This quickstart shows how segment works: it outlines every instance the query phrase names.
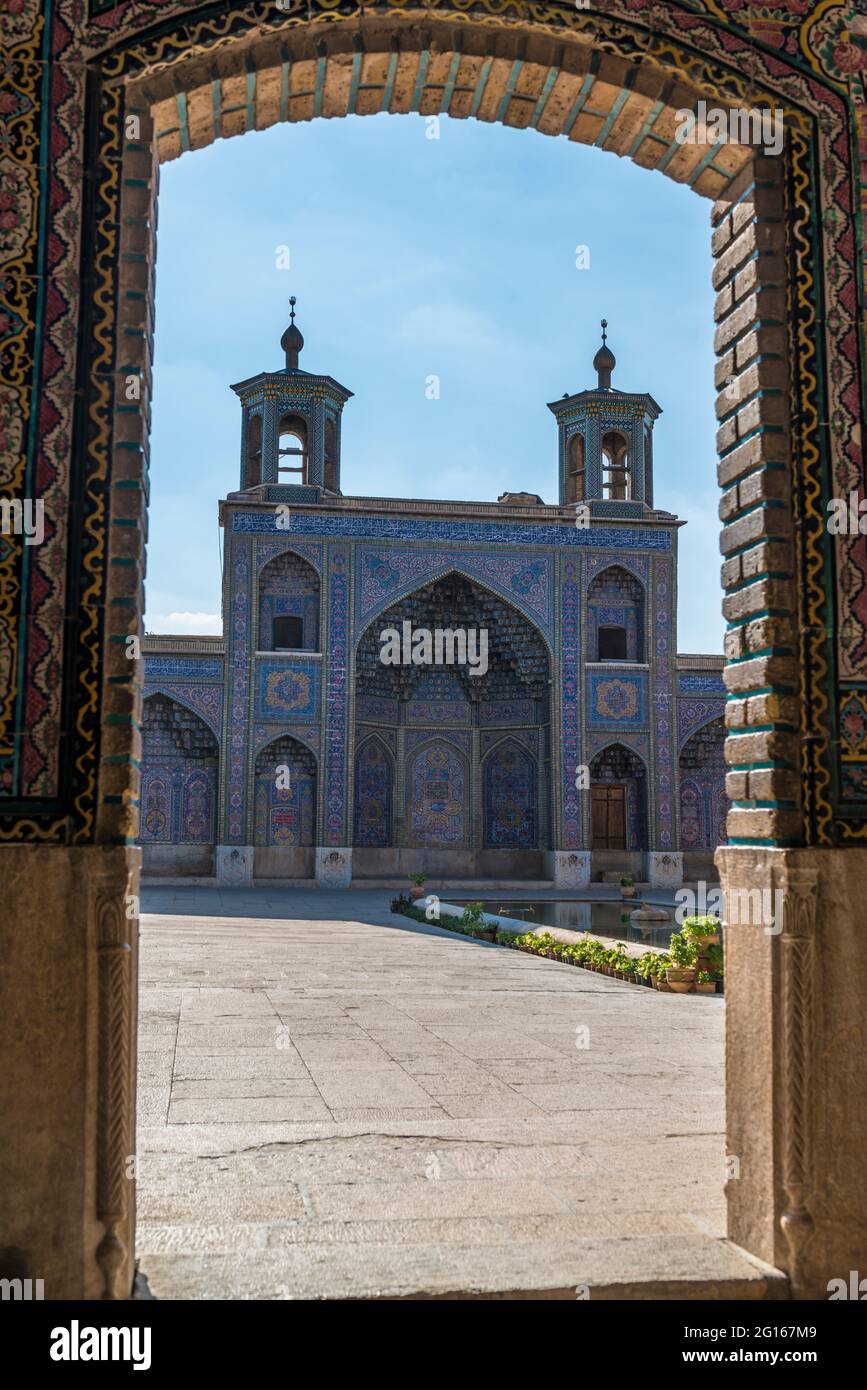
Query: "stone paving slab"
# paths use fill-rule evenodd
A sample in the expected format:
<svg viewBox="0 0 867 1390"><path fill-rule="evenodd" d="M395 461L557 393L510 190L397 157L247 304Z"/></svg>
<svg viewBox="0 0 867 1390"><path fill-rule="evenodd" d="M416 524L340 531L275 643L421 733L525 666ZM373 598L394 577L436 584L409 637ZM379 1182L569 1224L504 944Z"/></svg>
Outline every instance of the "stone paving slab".
<svg viewBox="0 0 867 1390"><path fill-rule="evenodd" d="M392 916L387 892L192 890L179 887L144 889L142 919L138 1257L157 1297L276 1298L551 1291L590 1281L609 1291L649 1273L666 1287L696 1289L730 1278L759 1297L768 1274L724 1244L723 999L663 995Z"/></svg>

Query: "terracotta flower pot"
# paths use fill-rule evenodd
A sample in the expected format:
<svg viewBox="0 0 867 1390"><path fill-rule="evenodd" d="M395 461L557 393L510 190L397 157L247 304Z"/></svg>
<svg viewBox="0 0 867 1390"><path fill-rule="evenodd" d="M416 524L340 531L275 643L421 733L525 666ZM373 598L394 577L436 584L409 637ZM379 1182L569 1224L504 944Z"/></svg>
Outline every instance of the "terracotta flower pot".
<svg viewBox="0 0 867 1390"><path fill-rule="evenodd" d="M410 890L410 897L413 901L417 901L426 896L425 889L421 886L413 885Z"/></svg>
<svg viewBox="0 0 867 1390"><path fill-rule="evenodd" d="M674 992L683 993L689 992L694 988L695 972L693 968L670 968L665 971L667 983Z"/></svg>
<svg viewBox="0 0 867 1390"><path fill-rule="evenodd" d="M711 982L695 983L695 992L698 994L712 994L716 993L716 981L709 981Z"/></svg>

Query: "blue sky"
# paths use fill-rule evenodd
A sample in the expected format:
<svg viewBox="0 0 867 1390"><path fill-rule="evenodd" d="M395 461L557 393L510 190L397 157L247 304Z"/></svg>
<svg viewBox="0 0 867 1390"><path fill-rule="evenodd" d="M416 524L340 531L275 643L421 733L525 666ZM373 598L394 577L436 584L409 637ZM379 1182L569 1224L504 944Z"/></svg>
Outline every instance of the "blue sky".
<svg viewBox="0 0 867 1390"><path fill-rule="evenodd" d="M149 631L220 632L220 533L216 500L239 486L239 405L228 384L283 364L279 343L293 293L306 342L300 366L333 375L356 394L344 410L342 489L349 494L493 500L504 490L529 490L556 502L557 437L547 402L596 383L591 366L604 316L617 362L613 386L651 393L664 409L655 429L655 502L689 521L680 533L679 651L721 651L722 636L714 441L710 203L662 176L605 153L537 134L471 121L441 120L436 140L424 118L383 116L288 125L218 143L161 168L146 627ZM427 399L426 380L440 377L440 399ZM277 247L289 247L290 269L277 269ZM578 246L589 247L589 269L576 269Z"/></svg>

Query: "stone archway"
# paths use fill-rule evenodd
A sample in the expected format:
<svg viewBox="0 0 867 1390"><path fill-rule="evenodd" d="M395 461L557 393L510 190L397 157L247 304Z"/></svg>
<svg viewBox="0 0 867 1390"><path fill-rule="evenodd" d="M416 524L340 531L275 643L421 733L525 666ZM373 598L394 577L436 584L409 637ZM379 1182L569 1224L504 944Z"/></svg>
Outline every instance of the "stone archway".
<svg viewBox="0 0 867 1390"><path fill-rule="evenodd" d="M166 4L158 10L61 0L48 11L32 6L7 17L16 102L14 155L6 155L4 330L9 371L2 398L4 484L14 501L45 500L46 538L36 554L14 530L0 560L0 782L5 802L0 823L8 920L37 914L40 934L15 933L6 957L9 1004L0 1011L15 1037L5 1074L29 1100L15 1111L22 1132L5 1149L1 1191L17 1198L3 1229L59 1296L127 1296L133 1271L134 1197L124 1166L132 1145L136 925L123 906L137 895L139 688L125 648L141 621L153 296L154 214L158 160L273 121L391 110L476 117L592 143L664 172L712 199L717 370L728 681L729 846L717 856L726 886L779 889L787 905L784 930L774 933L729 926L729 1145L742 1175L729 1185L730 1235L789 1273L795 1293L817 1293L849 1260L852 1233L864 1220L860 1165L866 1138L851 1053L829 1045L827 999L841 1036L862 1036L867 966L854 931L867 871L867 747L851 705L867 710L867 562L863 536L827 533L828 495L864 495L859 420L864 407L857 140L865 94L843 4L780 9L769 30L762 5L721 0L612 0L603 14L552 3L392 5L373 12L299 2L287 12ZM717 106L779 107L788 130L783 156L768 159L741 145L680 146L674 138L677 111L701 99ZM38 1009L22 1005L38 970L47 1010L62 999L64 1034L45 1055ZM48 1229L27 1224L60 1191L67 1196Z"/></svg>

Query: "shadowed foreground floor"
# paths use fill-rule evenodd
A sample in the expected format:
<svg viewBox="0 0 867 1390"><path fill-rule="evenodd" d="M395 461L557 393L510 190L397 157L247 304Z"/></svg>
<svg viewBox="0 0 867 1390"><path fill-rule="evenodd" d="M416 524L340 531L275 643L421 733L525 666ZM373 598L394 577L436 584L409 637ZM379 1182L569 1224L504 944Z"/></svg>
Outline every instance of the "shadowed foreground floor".
<svg viewBox="0 0 867 1390"><path fill-rule="evenodd" d="M577 1284L601 1289L643 1277L702 1282L756 1277L748 1263L724 1245L723 999L666 995L408 922L388 913L388 892L242 891L153 887L143 898L139 1118L138 1257L157 1298L273 1298L396 1295L420 1292L558 1290L574 1298Z"/></svg>

